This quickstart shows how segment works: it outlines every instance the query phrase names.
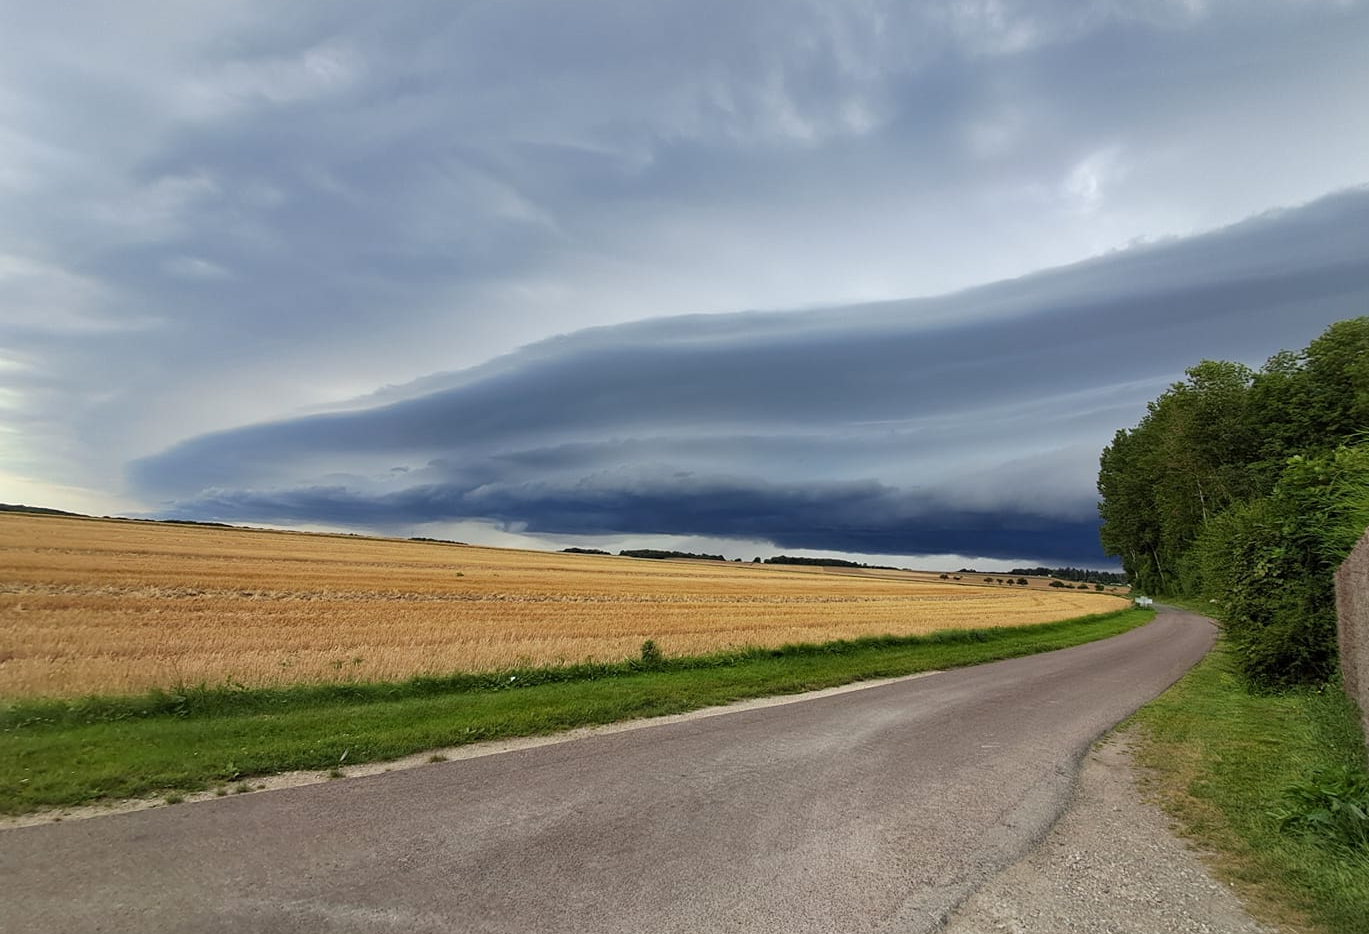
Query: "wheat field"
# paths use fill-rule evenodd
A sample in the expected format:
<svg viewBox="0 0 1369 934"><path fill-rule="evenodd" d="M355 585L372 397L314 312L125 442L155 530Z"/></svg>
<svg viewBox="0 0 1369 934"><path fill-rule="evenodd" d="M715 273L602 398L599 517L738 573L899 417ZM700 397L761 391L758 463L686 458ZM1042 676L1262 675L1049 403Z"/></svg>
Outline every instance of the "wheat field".
<svg viewBox="0 0 1369 934"><path fill-rule="evenodd" d="M134 692L181 683L236 683L251 686L347 680L386 681L415 675L630 658L649 637L668 655L691 655L741 647L959 628L1030 624L1122 608L1126 603L1115 596L1078 591L983 586L978 576L960 583L938 581L936 575L558 554L390 539L0 513L0 699Z"/></svg>

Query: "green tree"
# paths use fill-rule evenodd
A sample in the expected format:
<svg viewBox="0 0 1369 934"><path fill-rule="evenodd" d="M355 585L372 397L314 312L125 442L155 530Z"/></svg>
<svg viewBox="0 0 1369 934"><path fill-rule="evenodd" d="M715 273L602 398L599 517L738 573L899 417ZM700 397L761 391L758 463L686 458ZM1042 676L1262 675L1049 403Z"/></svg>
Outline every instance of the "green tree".
<svg viewBox="0 0 1369 934"><path fill-rule="evenodd" d="M1143 589L1163 594L1183 590L1179 576L1182 558L1208 518L1250 494L1252 485L1246 467L1256 455L1257 443L1247 411L1254 374L1243 364L1206 360L1186 371L1187 380L1174 384L1149 406L1140 424L1130 432L1119 432L1100 459L1100 515L1103 521L1102 542L1107 553L1120 557L1129 577Z"/></svg>
<svg viewBox="0 0 1369 934"><path fill-rule="evenodd" d="M1159 476L1155 456L1149 445L1150 430L1144 421L1134 431L1119 430L1110 445L1102 452L1098 485L1101 498L1099 509L1101 521L1100 536L1105 553L1120 557L1125 572L1134 585L1151 592L1166 591L1163 567L1159 554L1161 525L1154 498ZM1057 586L1060 582L1052 581L1051 586Z"/></svg>
<svg viewBox="0 0 1369 934"><path fill-rule="evenodd" d="M1327 450L1369 426L1369 316L1334 323L1301 352L1282 351L1270 358L1253 385L1249 415L1254 433L1260 438L1260 460L1270 488L1287 457L1302 453Z"/></svg>
<svg viewBox="0 0 1369 934"><path fill-rule="evenodd" d="M1331 672L1335 656L1331 572L1369 522L1369 316L1335 323L1300 352L1276 353L1257 374L1237 363L1203 360L1157 398L1134 429L1118 431L1101 456L1098 482L1102 546L1121 559L1128 581L1144 592L1216 599L1242 669L1254 684L1277 685L1320 680Z"/></svg>

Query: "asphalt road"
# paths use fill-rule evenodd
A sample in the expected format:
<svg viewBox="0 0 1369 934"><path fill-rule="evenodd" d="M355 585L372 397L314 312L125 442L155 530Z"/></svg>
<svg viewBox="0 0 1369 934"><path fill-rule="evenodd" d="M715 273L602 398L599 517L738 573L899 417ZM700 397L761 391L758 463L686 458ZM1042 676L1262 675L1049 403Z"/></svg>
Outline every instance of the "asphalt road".
<svg viewBox="0 0 1369 934"><path fill-rule="evenodd" d="M368 777L0 833L0 930L7 932L748 932L931 931L970 892L1030 849L1064 808L1080 759L1095 738L1181 676L1213 644L1214 628L1196 615L1164 609L1153 624L1104 642L817 699Z"/></svg>

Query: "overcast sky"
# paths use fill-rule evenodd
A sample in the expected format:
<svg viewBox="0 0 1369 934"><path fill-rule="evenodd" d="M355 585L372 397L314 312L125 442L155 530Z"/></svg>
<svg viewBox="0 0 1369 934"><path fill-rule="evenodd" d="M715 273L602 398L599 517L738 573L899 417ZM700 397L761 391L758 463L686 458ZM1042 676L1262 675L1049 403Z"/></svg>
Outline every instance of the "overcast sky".
<svg viewBox="0 0 1369 934"><path fill-rule="evenodd" d="M1280 348L1301 348L1330 322L1369 311L1369 4L1350 2L798 2L186 3L131 1L0 6L0 500L78 510L417 535L536 547L659 545L745 556L777 553L840 554L921 566L1107 563L1098 547L1095 480L1099 450L1189 365L1210 356L1258 364Z"/></svg>

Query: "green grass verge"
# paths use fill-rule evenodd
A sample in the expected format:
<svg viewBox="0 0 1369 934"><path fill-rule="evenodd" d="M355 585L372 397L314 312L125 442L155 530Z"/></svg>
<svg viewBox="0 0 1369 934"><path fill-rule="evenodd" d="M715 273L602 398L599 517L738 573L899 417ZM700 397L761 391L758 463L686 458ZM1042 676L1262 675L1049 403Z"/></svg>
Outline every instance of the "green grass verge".
<svg viewBox="0 0 1369 934"><path fill-rule="evenodd" d="M107 697L16 703L0 712L0 813L14 813L172 791L192 791L277 771L329 769L338 765L389 759L429 749L503 737L535 735L641 717L677 713L741 699L800 692L864 680L982 663L1062 648L1116 635L1152 619L1153 611L1127 610L1035 626L949 631L918 637L885 637L691 658L508 671L502 673L414 679L396 684L366 683L249 690L228 686L159 691L132 698Z"/></svg>
<svg viewBox="0 0 1369 934"><path fill-rule="evenodd" d="M1178 820L1185 833L1210 852L1216 871L1235 885L1255 914L1291 930L1363 934L1369 914L1369 855L1281 831L1272 813L1285 805L1284 792L1323 769L1347 768L1365 771L1365 749L1356 708L1337 686L1273 694L1248 693L1224 644L1220 645L1173 688L1136 715L1142 737L1137 754L1162 805Z"/></svg>

